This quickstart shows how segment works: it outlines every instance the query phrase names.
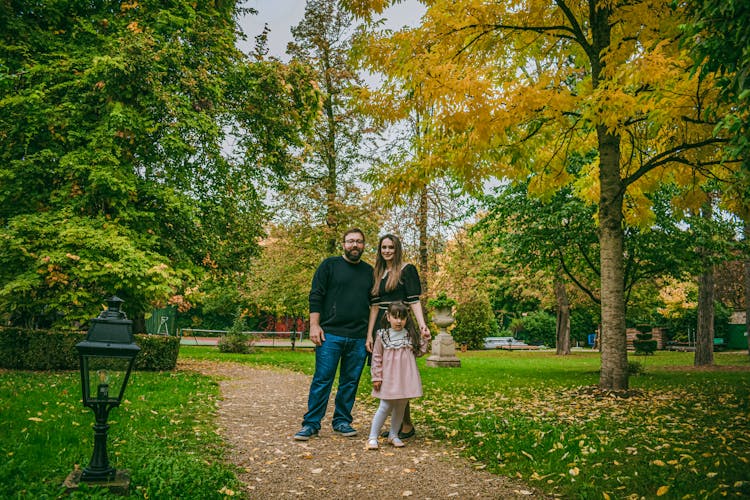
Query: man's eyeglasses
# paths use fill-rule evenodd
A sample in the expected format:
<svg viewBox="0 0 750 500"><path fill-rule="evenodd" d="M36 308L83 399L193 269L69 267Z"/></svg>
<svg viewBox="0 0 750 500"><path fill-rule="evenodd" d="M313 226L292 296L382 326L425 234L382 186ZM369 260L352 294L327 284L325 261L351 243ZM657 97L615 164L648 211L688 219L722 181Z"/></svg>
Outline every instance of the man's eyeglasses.
<svg viewBox="0 0 750 500"><path fill-rule="evenodd" d="M344 243L348 245L362 245L364 244L364 240L360 239L348 239L344 240Z"/></svg>

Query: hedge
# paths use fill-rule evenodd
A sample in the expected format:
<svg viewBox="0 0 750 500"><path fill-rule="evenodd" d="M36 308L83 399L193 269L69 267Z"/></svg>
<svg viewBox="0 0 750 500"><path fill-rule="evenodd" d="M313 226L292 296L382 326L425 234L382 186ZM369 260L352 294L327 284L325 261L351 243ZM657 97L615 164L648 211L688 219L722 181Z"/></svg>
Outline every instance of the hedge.
<svg viewBox="0 0 750 500"><path fill-rule="evenodd" d="M0 368L24 370L79 370L79 358L75 345L86 338L86 332L64 332L26 329L10 327L0 327ZM159 335L136 334L135 342L141 349L136 358L134 369L148 371L164 371L173 370L176 366L180 343L179 337Z"/></svg>

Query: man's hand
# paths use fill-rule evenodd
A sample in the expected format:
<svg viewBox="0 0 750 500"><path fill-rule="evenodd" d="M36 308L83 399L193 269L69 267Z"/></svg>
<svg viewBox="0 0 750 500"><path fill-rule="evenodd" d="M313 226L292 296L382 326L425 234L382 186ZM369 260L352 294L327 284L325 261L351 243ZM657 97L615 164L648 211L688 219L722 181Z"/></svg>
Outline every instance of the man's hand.
<svg viewBox="0 0 750 500"><path fill-rule="evenodd" d="M372 338L368 336L368 337L366 341L366 348L367 352L372 353L373 346L373 342Z"/></svg>
<svg viewBox="0 0 750 500"><path fill-rule="evenodd" d="M325 339L325 335L322 329L319 325L311 325L310 330L310 340L317 346L321 346Z"/></svg>

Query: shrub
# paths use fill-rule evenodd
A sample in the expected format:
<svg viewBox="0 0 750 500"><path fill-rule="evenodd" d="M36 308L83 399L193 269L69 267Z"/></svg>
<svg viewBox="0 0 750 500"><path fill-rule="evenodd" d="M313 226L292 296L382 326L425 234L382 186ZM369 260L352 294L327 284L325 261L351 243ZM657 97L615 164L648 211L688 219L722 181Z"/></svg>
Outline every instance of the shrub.
<svg viewBox="0 0 750 500"><path fill-rule="evenodd" d="M483 345L485 337L498 335L499 327L495 318L489 302L485 297L460 304L457 308L456 315L456 323L454 328L451 333L456 343L461 344L466 344L469 349L481 349Z"/></svg>
<svg viewBox="0 0 750 500"><path fill-rule="evenodd" d="M135 336L135 342L141 349L135 360L134 368L137 370L152 371L169 371L175 369L180 349L180 338L176 336L155 335L145 334L139 334Z"/></svg>
<svg viewBox="0 0 750 500"><path fill-rule="evenodd" d="M86 332L62 332L43 330L34 330L18 328L0 328L0 368L28 370L79 370L79 357L75 345L86 338ZM142 348L135 361L135 369L161 371L174 369L176 366L180 343L179 337L158 335L135 335L135 342Z"/></svg>
<svg viewBox="0 0 750 500"><path fill-rule="evenodd" d="M249 334L245 333L246 329L246 320L240 309L236 315L232 327L228 330L226 335L220 338L218 345L220 352L246 354L254 351L253 345L255 340Z"/></svg>
<svg viewBox="0 0 750 500"><path fill-rule="evenodd" d="M635 354L639 354L646 355L652 354L656 351L657 347L657 341L652 339L652 333L639 332L636 335L637 338L633 340L633 345L635 349Z"/></svg>
<svg viewBox="0 0 750 500"><path fill-rule="evenodd" d="M636 376L641 374L645 372L645 366L641 362L637 361L628 361L628 374L632 376Z"/></svg>
<svg viewBox="0 0 750 500"><path fill-rule="evenodd" d="M535 311L522 318L523 329L522 331L523 337L518 337L530 344L540 345L542 344L552 346L556 344L556 317L544 311Z"/></svg>
<svg viewBox="0 0 750 500"><path fill-rule="evenodd" d="M456 300L449 298L445 292L441 292L437 297L428 300L427 304L430 308L434 309L451 308L457 304Z"/></svg>

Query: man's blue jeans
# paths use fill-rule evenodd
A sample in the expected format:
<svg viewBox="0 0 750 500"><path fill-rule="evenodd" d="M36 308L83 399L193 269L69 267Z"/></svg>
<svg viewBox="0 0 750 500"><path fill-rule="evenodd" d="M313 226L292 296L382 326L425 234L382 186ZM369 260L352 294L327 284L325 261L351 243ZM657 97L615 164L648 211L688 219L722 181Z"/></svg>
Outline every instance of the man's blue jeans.
<svg viewBox="0 0 750 500"><path fill-rule="evenodd" d="M332 421L332 425L334 429L343 424L351 424L353 419L351 413L354 404L359 381L366 357L365 338L357 339L329 334L325 334L325 340L321 346L316 347L316 366L308 397L308 410L303 419L303 426L310 426L319 431L321 425L321 421L325 414L336 372L339 367L339 379L335 403L335 409Z"/></svg>

